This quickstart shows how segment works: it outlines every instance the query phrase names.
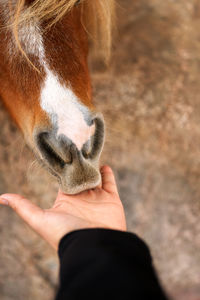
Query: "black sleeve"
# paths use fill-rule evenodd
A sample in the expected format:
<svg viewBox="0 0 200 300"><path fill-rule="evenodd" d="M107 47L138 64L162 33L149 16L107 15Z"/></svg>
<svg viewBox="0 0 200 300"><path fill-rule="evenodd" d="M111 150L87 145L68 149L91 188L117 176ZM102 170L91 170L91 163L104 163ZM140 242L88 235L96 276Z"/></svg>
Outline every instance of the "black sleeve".
<svg viewBox="0 0 200 300"><path fill-rule="evenodd" d="M161 300L167 299L161 288L153 267L150 253L145 243L134 234L115 230L103 229L86 229L72 232L64 236L61 240L59 246L60 272L60 285L56 300L86 299L101 300L129 299L146 300Z"/></svg>

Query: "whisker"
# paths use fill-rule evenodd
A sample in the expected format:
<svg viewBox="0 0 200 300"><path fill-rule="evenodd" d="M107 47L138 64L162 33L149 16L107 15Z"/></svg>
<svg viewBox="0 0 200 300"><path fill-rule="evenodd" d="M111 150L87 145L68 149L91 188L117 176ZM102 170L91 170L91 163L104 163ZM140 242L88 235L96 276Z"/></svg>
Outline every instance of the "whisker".
<svg viewBox="0 0 200 300"><path fill-rule="evenodd" d="M34 175L40 174L38 173L42 170L42 166L39 164L37 159L34 159L28 166L26 173L26 177L28 182L30 183L30 182L34 173Z"/></svg>

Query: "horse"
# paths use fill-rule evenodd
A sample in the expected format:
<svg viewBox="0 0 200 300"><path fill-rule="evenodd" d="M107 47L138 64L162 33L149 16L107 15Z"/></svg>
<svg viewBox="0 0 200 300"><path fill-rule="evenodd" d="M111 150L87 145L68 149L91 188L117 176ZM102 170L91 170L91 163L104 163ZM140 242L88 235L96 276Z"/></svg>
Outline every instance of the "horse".
<svg viewBox="0 0 200 300"><path fill-rule="evenodd" d="M11 116L21 131L27 144L33 152L39 162L51 173L56 177L62 190L68 194L75 194L85 190L97 187L101 182L99 167L99 162L104 143L105 128L103 116L95 108L93 103L91 83L88 65L88 55L92 46L104 61L109 59L112 35L112 28L115 5L114 0L0 0L0 97Z"/></svg>

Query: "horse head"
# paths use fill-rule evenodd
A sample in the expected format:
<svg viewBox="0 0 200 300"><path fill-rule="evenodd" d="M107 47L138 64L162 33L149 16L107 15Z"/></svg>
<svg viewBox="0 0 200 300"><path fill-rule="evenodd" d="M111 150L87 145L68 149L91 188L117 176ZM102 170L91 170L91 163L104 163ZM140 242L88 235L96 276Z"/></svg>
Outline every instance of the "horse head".
<svg viewBox="0 0 200 300"><path fill-rule="evenodd" d="M28 12L30 16L36 1L13 0L11 9L7 1L3 1L0 18L0 24L1 28L0 35L1 42L0 47L0 95L9 112L23 133L26 141L39 160L51 173L57 177L63 191L69 194L75 194L87 189L94 188L100 184L101 180L99 169L99 160L104 141L104 121L102 115L97 112L92 102L91 85L87 62L88 50L88 33L83 21L83 5L77 5L79 1L72 0L59 2L71 3L70 9L66 9L65 13L61 13L62 17L58 18L59 11L56 15L51 14L46 19L38 14L27 18ZM47 4L55 5L56 1L45 0L47 10ZM24 13L26 17L20 21L19 16ZM15 21L6 27L10 19ZM54 24L49 25L50 19ZM93 4L99 1L93 0Z"/></svg>

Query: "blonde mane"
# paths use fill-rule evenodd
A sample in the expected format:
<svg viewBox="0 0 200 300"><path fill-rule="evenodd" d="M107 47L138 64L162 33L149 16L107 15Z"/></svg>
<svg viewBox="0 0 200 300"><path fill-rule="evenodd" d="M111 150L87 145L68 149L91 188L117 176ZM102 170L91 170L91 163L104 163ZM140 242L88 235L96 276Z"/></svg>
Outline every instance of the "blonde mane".
<svg viewBox="0 0 200 300"><path fill-rule="evenodd" d="M104 58L105 61L108 61L110 56L112 40L112 30L115 13L115 0L81 0L79 4L82 14L82 22L95 48L100 56ZM75 6L78 0L33 0L28 6L26 0L18 0L14 7L14 12L12 15L12 24L11 26L19 49L24 55L29 60L27 56L23 50L20 44L18 36L18 30L19 26L27 22L31 22L32 20L43 21L48 21L48 28L57 22ZM10 2L11 11L13 11L13 8Z"/></svg>

